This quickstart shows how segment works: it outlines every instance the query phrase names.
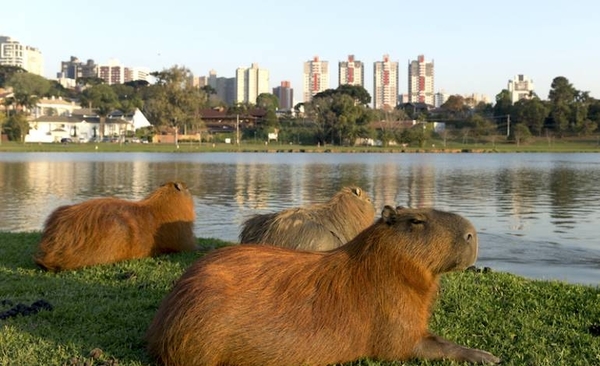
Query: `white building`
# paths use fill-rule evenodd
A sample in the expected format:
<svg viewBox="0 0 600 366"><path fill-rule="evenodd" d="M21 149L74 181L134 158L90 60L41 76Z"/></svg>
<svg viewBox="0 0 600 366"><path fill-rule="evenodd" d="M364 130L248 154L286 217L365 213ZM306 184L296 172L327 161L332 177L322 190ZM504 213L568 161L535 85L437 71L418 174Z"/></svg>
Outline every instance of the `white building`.
<svg viewBox="0 0 600 366"><path fill-rule="evenodd" d="M410 102L417 103L425 103L431 105L435 105L434 96L434 61L426 62L424 55L419 55L417 60L409 61L408 70L408 91Z"/></svg>
<svg viewBox="0 0 600 366"><path fill-rule="evenodd" d="M374 70L373 74L374 78L373 85L374 90L373 95L373 105L374 109L392 109L397 106L398 96L398 62L389 60L389 55L383 55L383 61L374 62Z"/></svg>
<svg viewBox="0 0 600 366"><path fill-rule="evenodd" d="M508 90L511 95L511 99L513 104L522 99L530 99L534 90L534 85L533 80L530 79L521 74L515 76L513 80L508 80Z"/></svg>
<svg viewBox="0 0 600 366"><path fill-rule="evenodd" d="M0 36L0 65L7 66L15 66L20 67L31 73L43 76L43 71L44 67L43 62L43 57L39 49L24 45L17 41L5 36Z"/></svg>
<svg viewBox="0 0 600 366"><path fill-rule="evenodd" d="M259 68L257 63L253 63L250 68L240 68L236 69L235 92L235 103L255 103L259 94L266 93L270 93L271 91L269 87L269 74L268 70Z"/></svg>
<svg viewBox="0 0 600 366"><path fill-rule="evenodd" d="M110 59L107 64L99 65L97 69L98 75L99 78L105 81L105 83L109 85L118 84L123 84L125 81L125 66L115 59Z"/></svg>
<svg viewBox="0 0 600 366"><path fill-rule="evenodd" d="M315 94L329 89L330 78L328 65L328 61L320 61L318 56L314 56L313 60L304 63L303 78L303 102L310 102Z"/></svg>
<svg viewBox="0 0 600 366"><path fill-rule="evenodd" d="M338 75L339 85L351 85L364 86L364 67L363 62L355 60L354 55L349 55L347 61L340 61L338 65L339 66Z"/></svg>

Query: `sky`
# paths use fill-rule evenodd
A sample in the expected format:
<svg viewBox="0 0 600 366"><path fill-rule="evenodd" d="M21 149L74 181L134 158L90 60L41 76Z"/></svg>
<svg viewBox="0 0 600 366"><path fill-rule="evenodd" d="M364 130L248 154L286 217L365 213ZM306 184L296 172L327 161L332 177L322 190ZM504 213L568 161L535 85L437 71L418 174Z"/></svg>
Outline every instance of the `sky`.
<svg viewBox="0 0 600 366"><path fill-rule="evenodd" d="M365 63L365 88L372 94L373 62L382 60L385 54L399 63L399 94L407 93L407 64L422 54L435 65L435 90L451 94L483 94L492 99L519 73L533 80L536 94L547 100L552 81L557 76L566 77L576 89L589 92L592 97L600 99L600 0L495 1L447 0L412 1L390 0L367 1L309 0L296 1L264 0L257 1L225 0L216 1L176 0L167 1L107 0L93 2L56 0L5 1L0 7L0 35L8 36L26 45L38 48L42 52L46 77L55 78L61 63L76 55L81 61L92 59L99 65L115 58L127 67L148 67L153 72L177 65L187 67L195 76L204 76L214 69L220 77L235 77L235 69L256 63L270 72L270 88L278 86L283 79L291 81L296 102L301 102L303 63L317 56L330 63L330 88L338 87L337 64L351 54Z"/></svg>

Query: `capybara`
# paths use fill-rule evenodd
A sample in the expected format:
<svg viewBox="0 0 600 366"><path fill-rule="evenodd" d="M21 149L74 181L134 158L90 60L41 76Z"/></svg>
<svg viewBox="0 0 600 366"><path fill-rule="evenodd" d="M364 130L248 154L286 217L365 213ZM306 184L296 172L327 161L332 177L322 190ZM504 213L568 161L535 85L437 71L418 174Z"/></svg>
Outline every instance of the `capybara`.
<svg viewBox="0 0 600 366"><path fill-rule="evenodd" d="M348 242L364 229L373 223L375 219L375 209L367 193L359 187L343 187L327 203L319 203L304 207L294 208L272 213L255 215L244 222L239 238L241 243L248 244L267 244L295 249L324 251L336 248Z"/></svg>
<svg viewBox="0 0 600 366"><path fill-rule="evenodd" d="M330 251L301 251L265 245L240 245L219 249L198 260L188 268L162 302L146 334L150 354L165 365L176 366L185 365L288 366L336 364L364 358L386 361L414 358L496 363L500 360L488 352L463 347L428 332L428 321L438 289L439 275L448 271L465 269L475 261L477 254L477 234L472 224L460 215L432 209L407 209L385 206L379 219L344 246Z"/></svg>
<svg viewBox="0 0 600 366"><path fill-rule="evenodd" d="M42 268L53 271L69 270L91 265L104 264L130 259L147 257L165 253L195 250L196 240L193 230L195 215L193 199L186 185L181 182L168 182L161 186L142 200L137 202L124 200L112 197L92 199L81 203L59 207L49 215L46 221L37 253L33 259Z"/></svg>

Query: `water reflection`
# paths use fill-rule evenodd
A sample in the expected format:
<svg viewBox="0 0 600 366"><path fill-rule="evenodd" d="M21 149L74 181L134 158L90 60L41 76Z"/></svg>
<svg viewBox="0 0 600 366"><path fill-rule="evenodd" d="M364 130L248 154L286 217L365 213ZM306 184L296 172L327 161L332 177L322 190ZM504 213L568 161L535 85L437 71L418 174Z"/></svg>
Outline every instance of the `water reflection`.
<svg viewBox="0 0 600 366"><path fill-rule="evenodd" d="M107 153L73 154L1 153L0 158L0 230L15 231L40 230L47 215L56 207L100 196L114 196L138 201L165 181L178 179L187 182L194 196L197 212L196 235L236 241L240 225L247 216L326 200L344 185L357 184L371 195L377 211L387 204L414 207L432 206L461 213L471 219L482 234L480 264L533 277L556 278L585 283L600 283L600 243L597 226L600 220L600 156L596 154L267 154L262 153L166 154L139 153L121 154Z"/></svg>

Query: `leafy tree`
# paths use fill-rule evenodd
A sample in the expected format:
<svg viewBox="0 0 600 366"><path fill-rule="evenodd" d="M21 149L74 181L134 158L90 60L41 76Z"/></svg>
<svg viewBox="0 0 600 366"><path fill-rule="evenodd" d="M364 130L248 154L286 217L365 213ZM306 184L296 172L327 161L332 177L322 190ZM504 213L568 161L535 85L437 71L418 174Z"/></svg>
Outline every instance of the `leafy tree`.
<svg viewBox="0 0 600 366"><path fill-rule="evenodd" d="M521 123L519 123L515 125L513 129L513 133L514 139L517 145L519 145L526 142L531 138L531 133L525 124Z"/></svg>
<svg viewBox="0 0 600 366"><path fill-rule="evenodd" d="M104 80L98 77L94 76L90 77L80 77L76 79L76 83L79 85L86 87L87 86L94 86L102 84L104 84Z"/></svg>
<svg viewBox="0 0 600 366"><path fill-rule="evenodd" d="M340 94L346 95L353 99L357 104L368 105L371 101L371 97L364 87L356 85L351 85L345 84L340 86L336 89L328 89L324 91L318 93L312 98L319 98L321 99L334 96Z"/></svg>
<svg viewBox="0 0 600 366"><path fill-rule="evenodd" d="M100 138L104 137L105 121L108 114L118 108L120 105L117 95L109 85L105 84L100 84L93 86L86 89L82 92L80 100L80 106L92 108L98 113L100 119L99 132L99 136Z"/></svg>
<svg viewBox="0 0 600 366"><path fill-rule="evenodd" d="M189 69L182 66L175 65L168 69L150 73L157 78L157 83L149 87L147 92L150 96L144 104L144 111L149 120L156 128L161 129L167 127L175 128L178 132L182 127L185 133L186 128L197 129L202 125L200 111L207 103L207 96L205 92L196 87L192 86L190 82L192 74Z"/></svg>
<svg viewBox="0 0 600 366"><path fill-rule="evenodd" d="M50 89L50 82L44 77L34 74L26 72L25 73L17 72L11 76L5 85L12 87L13 89L15 104L24 108L31 109L36 105L39 98L46 95Z"/></svg>
<svg viewBox="0 0 600 366"><path fill-rule="evenodd" d="M501 117L512 114L512 101L510 92L506 89L503 89L500 93L496 95L496 102L493 108L493 114L497 117Z"/></svg>
<svg viewBox="0 0 600 366"><path fill-rule="evenodd" d="M127 84L114 84L116 85L111 85L111 87L117 96L119 103L119 109L125 114L130 114L134 112L136 108L142 109L143 105L143 101L135 87Z"/></svg>
<svg viewBox="0 0 600 366"><path fill-rule="evenodd" d="M4 130L9 140L23 142L24 140L24 136L28 134L29 130L29 124L25 115L21 113L11 115L4 125Z"/></svg>
<svg viewBox="0 0 600 366"><path fill-rule="evenodd" d="M6 82L15 74L20 73L27 73L27 71L21 67L9 65L0 65L0 88L4 88L6 86Z"/></svg>
<svg viewBox="0 0 600 366"><path fill-rule="evenodd" d="M451 120L461 120L465 119L470 108L466 105L464 97L457 95L451 95L440 107L445 117Z"/></svg>
<svg viewBox="0 0 600 366"><path fill-rule="evenodd" d="M274 94L268 93L263 93L259 94L256 100L256 106L263 109L268 110L275 111L278 109L279 103L279 99Z"/></svg>
<svg viewBox="0 0 600 366"><path fill-rule="evenodd" d="M540 137L541 135L544 124L549 112L547 107L539 98L535 97L531 99L522 99L515 103L514 108L513 119L515 123L522 123L526 125L531 132Z"/></svg>
<svg viewBox="0 0 600 366"><path fill-rule="evenodd" d="M559 136L563 136L568 130L572 124L574 111L573 109L573 105L578 92L566 78L562 76L554 78L549 92L550 116L554 123L554 128Z"/></svg>

